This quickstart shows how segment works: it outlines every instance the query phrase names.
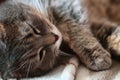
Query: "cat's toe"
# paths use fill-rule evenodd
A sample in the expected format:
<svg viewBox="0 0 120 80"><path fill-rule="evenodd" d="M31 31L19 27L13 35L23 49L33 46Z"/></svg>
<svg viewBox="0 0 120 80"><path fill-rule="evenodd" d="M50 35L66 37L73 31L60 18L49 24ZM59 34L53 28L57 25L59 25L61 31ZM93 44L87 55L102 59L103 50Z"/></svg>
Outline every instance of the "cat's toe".
<svg viewBox="0 0 120 80"><path fill-rule="evenodd" d="M94 63L91 65L91 69L94 70L98 71L108 69L111 67L112 63L111 57L107 55L103 56L105 57L102 56L101 58L101 56L95 59Z"/></svg>
<svg viewBox="0 0 120 80"><path fill-rule="evenodd" d="M112 52L110 53L117 56L120 56L120 34L113 34L107 38L108 45L108 49Z"/></svg>
<svg viewBox="0 0 120 80"><path fill-rule="evenodd" d="M103 47L98 46L100 47L98 47L93 51L91 56L90 56L88 61L87 62L87 66L92 70L98 71L105 70L110 68L112 64L112 61L110 53L102 48Z"/></svg>

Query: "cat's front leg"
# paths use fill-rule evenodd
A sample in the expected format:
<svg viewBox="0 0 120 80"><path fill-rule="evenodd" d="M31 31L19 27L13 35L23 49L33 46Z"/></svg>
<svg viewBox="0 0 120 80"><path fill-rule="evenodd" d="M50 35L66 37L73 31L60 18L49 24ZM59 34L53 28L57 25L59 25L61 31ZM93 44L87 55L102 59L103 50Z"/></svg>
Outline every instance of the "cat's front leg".
<svg viewBox="0 0 120 80"><path fill-rule="evenodd" d="M76 52L83 64L84 64L89 68L93 70L97 70L97 71L106 69L110 68L110 67L112 64L111 57L108 51L105 50L97 40L92 34L88 27L84 28L86 27L80 27L78 24L78 26L76 25L75 27L75 24L73 28L72 26L68 29L70 29L69 35L70 39L70 46L74 51L75 52Z"/></svg>
<svg viewBox="0 0 120 80"><path fill-rule="evenodd" d="M61 32L63 36L63 40L68 43L69 47L77 54L82 63L88 67L89 68L93 70L102 70L110 68L111 64L112 66L112 62L111 58L110 53L103 48L99 42L93 35L93 34L88 27L87 27L83 25L87 25L89 23L85 23L86 21L84 22L83 20L83 23L79 22L82 15L83 14L79 15L78 14L76 11L74 13L74 9L67 10L69 9L68 7L68 9L64 8L64 4L63 6L61 6L57 8L53 8L50 10L54 10L50 13L54 14L52 18L53 18L54 23ZM73 12L72 14L70 13Z"/></svg>

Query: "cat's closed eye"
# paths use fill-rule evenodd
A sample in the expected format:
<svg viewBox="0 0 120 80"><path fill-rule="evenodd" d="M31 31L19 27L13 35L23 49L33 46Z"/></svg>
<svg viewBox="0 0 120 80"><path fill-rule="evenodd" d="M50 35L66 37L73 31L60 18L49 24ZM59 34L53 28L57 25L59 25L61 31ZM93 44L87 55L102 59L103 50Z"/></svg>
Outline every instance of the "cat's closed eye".
<svg viewBox="0 0 120 80"><path fill-rule="evenodd" d="M38 51L39 57L39 59L41 62L44 57L46 53L46 51L43 47L42 49L39 49Z"/></svg>

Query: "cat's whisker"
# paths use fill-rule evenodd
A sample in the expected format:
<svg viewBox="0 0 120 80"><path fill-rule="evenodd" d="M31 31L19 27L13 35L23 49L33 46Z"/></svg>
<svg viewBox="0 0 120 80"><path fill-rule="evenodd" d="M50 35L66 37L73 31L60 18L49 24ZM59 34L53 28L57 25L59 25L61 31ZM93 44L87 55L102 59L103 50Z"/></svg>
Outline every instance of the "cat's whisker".
<svg viewBox="0 0 120 80"><path fill-rule="evenodd" d="M30 61L28 66L27 75L26 73L26 78L28 78L31 66L31 61Z"/></svg>
<svg viewBox="0 0 120 80"><path fill-rule="evenodd" d="M12 70L11 72L13 72L17 71L23 67L27 62L24 62L21 66L17 68Z"/></svg>
<svg viewBox="0 0 120 80"><path fill-rule="evenodd" d="M27 55L28 57L28 53L32 52L32 49L31 49L28 51L23 55L22 54L21 60L25 58Z"/></svg>

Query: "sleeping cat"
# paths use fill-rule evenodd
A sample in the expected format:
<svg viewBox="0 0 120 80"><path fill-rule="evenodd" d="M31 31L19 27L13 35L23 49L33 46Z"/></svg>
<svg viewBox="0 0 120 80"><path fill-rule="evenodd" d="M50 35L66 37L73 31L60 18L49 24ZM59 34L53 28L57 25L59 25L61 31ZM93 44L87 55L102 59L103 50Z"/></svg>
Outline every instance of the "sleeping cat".
<svg viewBox="0 0 120 80"><path fill-rule="evenodd" d="M119 40L120 31L119 26L113 21L117 19L110 18L113 17L107 14L112 14L111 7L113 0L8 0L6 1L1 3L0 6L0 71L3 79L7 79L10 77L20 78L25 77L31 77L38 76L42 75L52 69L53 67L58 66L58 63L64 63L64 59L58 59L64 57L58 57L62 54L59 51L59 46L62 51L71 49L71 53L73 53L78 56L78 57L83 64L90 69L100 71L98 70L102 70L110 68L112 64L111 56L110 53L119 56L120 52L119 45ZM62 40L62 44L63 43L61 48L60 46Z"/></svg>

